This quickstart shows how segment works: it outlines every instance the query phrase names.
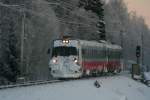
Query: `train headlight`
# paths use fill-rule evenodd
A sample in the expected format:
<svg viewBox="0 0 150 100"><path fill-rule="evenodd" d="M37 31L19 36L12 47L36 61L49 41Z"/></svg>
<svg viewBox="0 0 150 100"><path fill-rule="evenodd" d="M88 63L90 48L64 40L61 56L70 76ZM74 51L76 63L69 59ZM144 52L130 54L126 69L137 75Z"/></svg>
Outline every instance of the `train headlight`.
<svg viewBox="0 0 150 100"><path fill-rule="evenodd" d="M69 40L64 40L62 41L64 44L68 44L69 42Z"/></svg>
<svg viewBox="0 0 150 100"><path fill-rule="evenodd" d="M78 64L78 60L75 58L72 60L77 64Z"/></svg>
<svg viewBox="0 0 150 100"><path fill-rule="evenodd" d="M73 61L76 63L79 61L76 59Z"/></svg>
<svg viewBox="0 0 150 100"><path fill-rule="evenodd" d="M61 42L65 43L67 41L64 40Z"/></svg>
<svg viewBox="0 0 150 100"><path fill-rule="evenodd" d="M70 43L69 42L69 40L66 40L66 44Z"/></svg>
<svg viewBox="0 0 150 100"><path fill-rule="evenodd" d="M53 59L52 62L55 63L58 61L55 59Z"/></svg>

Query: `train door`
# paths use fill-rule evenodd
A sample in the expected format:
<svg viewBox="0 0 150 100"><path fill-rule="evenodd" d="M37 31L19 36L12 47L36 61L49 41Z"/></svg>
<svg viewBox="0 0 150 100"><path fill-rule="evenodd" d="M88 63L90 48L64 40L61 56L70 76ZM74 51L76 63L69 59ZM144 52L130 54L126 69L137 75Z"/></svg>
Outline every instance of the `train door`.
<svg viewBox="0 0 150 100"><path fill-rule="evenodd" d="M108 72L109 68L110 70L111 62L111 55L112 57L111 53L112 51L110 47L106 47L108 48L105 50L107 50L106 55L107 53L106 57L107 61L107 65L105 71L106 72Z"/></svg>
<svg viewBox="0 0 150 100"><path fill-rule="evenodd" d="M83 53L82 55L82 49L80 43L78 43L78 56L79 64L82 68L82 64L83 58L82 57Z"/></svg>

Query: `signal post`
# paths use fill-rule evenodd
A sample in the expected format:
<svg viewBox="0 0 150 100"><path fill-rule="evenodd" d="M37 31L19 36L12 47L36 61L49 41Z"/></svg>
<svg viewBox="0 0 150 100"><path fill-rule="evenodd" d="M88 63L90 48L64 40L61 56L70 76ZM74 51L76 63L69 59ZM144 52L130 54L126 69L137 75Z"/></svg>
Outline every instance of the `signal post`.
<svg viewBox="0 0 150 100"><path fill-rule="evenodd" d="M137 63L139 66L140 62L141 50L141 46L137 45L139 46L136 46L136 51Z"/></svg>
<svg viewBox="0 0 150 100"><path fill-rule="evenodd" d="M140 60L141 52L141 46L137 45L136 48L136 54L137 60L137 64L132 64L132 74L131 72L132 76L133 79L139 79L134 76L140 76L141 74Z"/></svg>

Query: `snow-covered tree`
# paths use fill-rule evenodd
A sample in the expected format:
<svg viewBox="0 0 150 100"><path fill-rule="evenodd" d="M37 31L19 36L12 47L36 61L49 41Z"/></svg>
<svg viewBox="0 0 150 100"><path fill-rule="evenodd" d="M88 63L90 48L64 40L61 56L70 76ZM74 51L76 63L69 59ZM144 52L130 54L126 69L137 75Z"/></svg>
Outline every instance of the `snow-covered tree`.
<svg viewBox="0 0 150 100"><path fill-rule="evenodd" d="M99 29L98 34L99 32L99 38L105 40L106 40L105 32L105 28L104 15L104 11L103 4L101 0L80 0L79 3L79 7L83 7L84 9L88 11L92 11L94 13L99 17L99 22L98 20L97 26Z"/></svg>
<svg viewBox="0 0 150 100"><path fill-rule="evenodd" d="M24 44L24 62L23 66L24 74L27 80L37 80L48 79L49 75L48 62L50 55L46 53L48 49L51 48L52 42L54 39L58 38L59 34L59 20L58 22L54 12L45 0L32 0L31 2L27 2L25 5L27 6L25 6L27 10L25 10L26 15L25 18L25 32L24 39L25 37Z"/></svg>
<svg viewBox="0 0 150 100"><path fill-rule="evenodd" d="M1 7L1 12L0 10L1 15L0 18L1 16L0 25L0 32L1 30L0 35L0 76L3 77L7 78L9 81L14 82L17 80L17 76L20 74L19 67L19 54L17 46L18 42L18 40L16 34L16 27L15 22L16 24L17 17L14 17L14 13L17 13L15 12L9 11L7 8Z"/></svg>
<svg viewBox="0 0 150 100"><path fill-rule="evenodd" d="M134 60L136 63L136 57L135 52L137 44L142 46L142 33L143 35L143 48L147 48L147 49L144 49L144 53L145 55L144 58L145 58L144 61L145 64L149 62L146 61L146 58L148 58L148 54L147 56L145 53L149 51L147 51L148 48L148 40L144 40L149 37L149 32L150 32L145 23L144 19L140 16L139 16L134 12L128 12L128 10L125 3L121 0L108 0L110 1L106 3L104 9L105 9L105 13L106 31L106 36L109 41L113 42L122 46L123 48L123 55L125 62L129 60Z"/></svg>
<svg viewBox="0 0 150 100"><path fill-rule="evenodd" d="M62 1L57 1L61 6L54 7L54 8L56 15L60 22L60 31L61 35L62 35L70 34L73 38L84 39L90 40L93 39L97 40L98 38L98 32L97 34L98 28L96 27L98 20L98 19L97 15L90 11L87 11L83 8L79 8L78 6L79 4L78 0L69 0L71 1L65 0L60 0ZM61 36L59 36L61 37L63 36Z"/></svg>

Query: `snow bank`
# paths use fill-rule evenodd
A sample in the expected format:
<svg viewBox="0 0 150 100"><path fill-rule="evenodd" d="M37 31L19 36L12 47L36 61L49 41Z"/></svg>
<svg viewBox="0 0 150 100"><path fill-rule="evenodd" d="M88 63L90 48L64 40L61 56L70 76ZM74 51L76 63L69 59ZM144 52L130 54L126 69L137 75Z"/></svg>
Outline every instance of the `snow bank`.
<svg viewBox="0 0 150 100"><path fill-rule="evenodd" d="M144 72L144 79L150 81L150 72Z"/></svg>
<svg viewBox="0 0 150 100"><path fill-rule="evenodd" d="M95 78L88 80L77 80L70 82L58 83L54 84L50 84L37 86L33 86L17 88L10 89L0 90L0 100L149 100L150 96L150 88L149 88L142 84L135 81L124 76L116 76L112 77L109 77ZM94 83L96 80L100 83L101 87L100 88L96 88L94 85Z"/></svg>

